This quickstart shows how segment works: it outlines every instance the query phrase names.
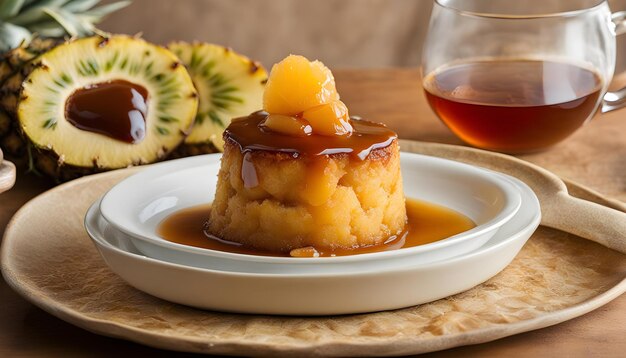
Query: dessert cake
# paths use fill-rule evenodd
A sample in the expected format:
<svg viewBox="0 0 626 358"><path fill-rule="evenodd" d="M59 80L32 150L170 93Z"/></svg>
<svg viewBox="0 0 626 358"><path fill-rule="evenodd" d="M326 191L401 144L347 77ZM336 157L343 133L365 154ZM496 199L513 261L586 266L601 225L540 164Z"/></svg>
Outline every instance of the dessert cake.
<svg viewBox="0 0 626 358"><path fill-rule="evenodd" d="M339 98L332 73L319 61L310 62L304 57L291 55L273 67L264 92L263 109L246 117L234 119L223 134L225 144L215 197L207 227L208 233L222 239L265 251L291 252L292 256L313 256L317 249L333 250L378 245L395 238L406 226L406 210L400 171L399 150L396 134L384 125L350 117L346 106Z"/></svg>

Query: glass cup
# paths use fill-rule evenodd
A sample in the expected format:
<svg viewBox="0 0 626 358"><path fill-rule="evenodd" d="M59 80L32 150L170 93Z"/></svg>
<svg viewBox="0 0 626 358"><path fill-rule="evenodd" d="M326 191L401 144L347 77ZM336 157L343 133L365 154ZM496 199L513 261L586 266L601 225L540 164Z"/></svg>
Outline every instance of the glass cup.
<svg viewBox="0 0 626 358"><path fill-rule="evenodd" d="M439 117L457 136L470 145L486 149L510 153L522 153L543 150L565 139L591 118L602 103L603 112L622 107L626 91L606 92L615 69L616 35L626 32L626 12L611 13L606 0L527 0L523 1L479 0L435 0L422 60L423 85L429 104Z"/></svg>

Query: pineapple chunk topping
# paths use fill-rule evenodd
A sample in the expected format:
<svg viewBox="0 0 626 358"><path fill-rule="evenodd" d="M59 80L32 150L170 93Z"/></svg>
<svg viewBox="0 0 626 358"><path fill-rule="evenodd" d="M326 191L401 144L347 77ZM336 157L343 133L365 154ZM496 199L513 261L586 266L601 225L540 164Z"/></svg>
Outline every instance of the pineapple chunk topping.
<svg viewBox="0 0 626 358"><path fill-rule="evenodd" d="M337 135L349 135L352 131L347 107L341 100L336 100L329 103L303 110L302 117L308 121L315 133L328 136Z"/></svg>
<svg viewBox="0 0 626 358"><path fill-rule="evenodd" d="M265 128L292 136L300 137L310 135L312 132L312 127L307 121L301 118L278 114L269 114L266 118L260 125Z"/></svg>
<svg viewBox="0 0 626 358"><path fill-rule="evenodd" d="M290 55L277 64L273 66L266 86L263 98L264 110L271 114L262 124L263 128L286 135L295 136L307 136L313 134L328 136L349 136L353 131L350 121L347 107L339 98L332 72L320 61L311 62L303 56Z"/></svg>

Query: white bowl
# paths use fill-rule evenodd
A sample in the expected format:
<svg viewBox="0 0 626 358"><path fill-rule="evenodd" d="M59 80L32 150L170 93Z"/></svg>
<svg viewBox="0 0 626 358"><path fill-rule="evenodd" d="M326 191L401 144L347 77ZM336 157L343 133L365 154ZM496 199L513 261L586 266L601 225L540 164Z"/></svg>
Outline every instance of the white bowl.
<svg viewBox="0 0 626 358"><path fill-rule="evenodd" d="M285 268L276 264L289 265L292 270L307 270L314 267L318 272L331 272L335 267L350 264L350 268L358 272L375 271L390 263L385 261L408 264L425 263L446 259L474 250L489 240L502 225L512 218L519 208L521 203L519 187L513 183L517 180L492 171L448 160L409 153L401 153L401 166L406 196L445 206L466 215L476 223L477 227L441 241L399 250L340 257L300 258L270 257L230 253L188 246L166 241L156 234L157 225L167 216L183 208L211 202L214 196L221 155L209 155L178 160L155 165L119 183L104 196L100 205L101 214L112 226L127 235L140 252L154 258L184 265L227 271L266 273L280 272ZM380 262L381 267L372 263Z"/></svg>
<svg viewBox="0 0 626 358"><path fill-rule="evenodd" d="M356 273L349 267L336 266L332 272L320 273L313 269L306 273L295 273L291 271L292 265L274 264L281 267L280 273L264 274L203 269L171 263L143 256L133 245L126 235L111 235L111 230L116 231L110 224L100 218L97 202L90 208L85 219L89 234L109 267L129 284L147 293L166 300L195 307L214 310L247 313L297 315L326 315L359 313L402 308L432 301L464 291L489 279L508 265L540 223L540 210L538 200L532 191L522 182L514 182L521 192L522 204L518 213L508 222L482 247L451 259L433 263L408 265L399 263L382 270Z"/></svg>

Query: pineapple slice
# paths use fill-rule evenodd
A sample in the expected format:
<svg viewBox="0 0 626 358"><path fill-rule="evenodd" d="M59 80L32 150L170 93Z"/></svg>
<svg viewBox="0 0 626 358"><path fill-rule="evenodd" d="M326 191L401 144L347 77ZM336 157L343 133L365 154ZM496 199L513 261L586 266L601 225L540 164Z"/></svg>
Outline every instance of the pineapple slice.
<svg viewBox="0 0 626 358"><path fill-rule="evenodd" d="M193 155L213 152L217 149L222 152L224 144L222 137L223 132L233 118L245 116L262 108L262 97L267 75L265 69L258 63L225 47L206 43L199 43L191 44L183 42L173 42L167 47L174 52L186 66L198 91L199 99L199 106L195 121L194 127L182 146L175 153L179 155Z"/></svg>
<svg viewBox="0 0 626 358"><path fill-rule="evenodd" d="M197 94L189 75L176 56L166 49L132 37L117 35L106 38L98 36L76 40L59 46L41 56L38 60L38 67L31 72L23 83L17 111L20 128L27 140L37 149L35 154L38 169L61 180L65 180L88 173L153 162L162 158L183 141L193 122L198 104ZM116 133L131 129L134 140L127 140ZM133 111L122 110L128 107Z"/></svg>

